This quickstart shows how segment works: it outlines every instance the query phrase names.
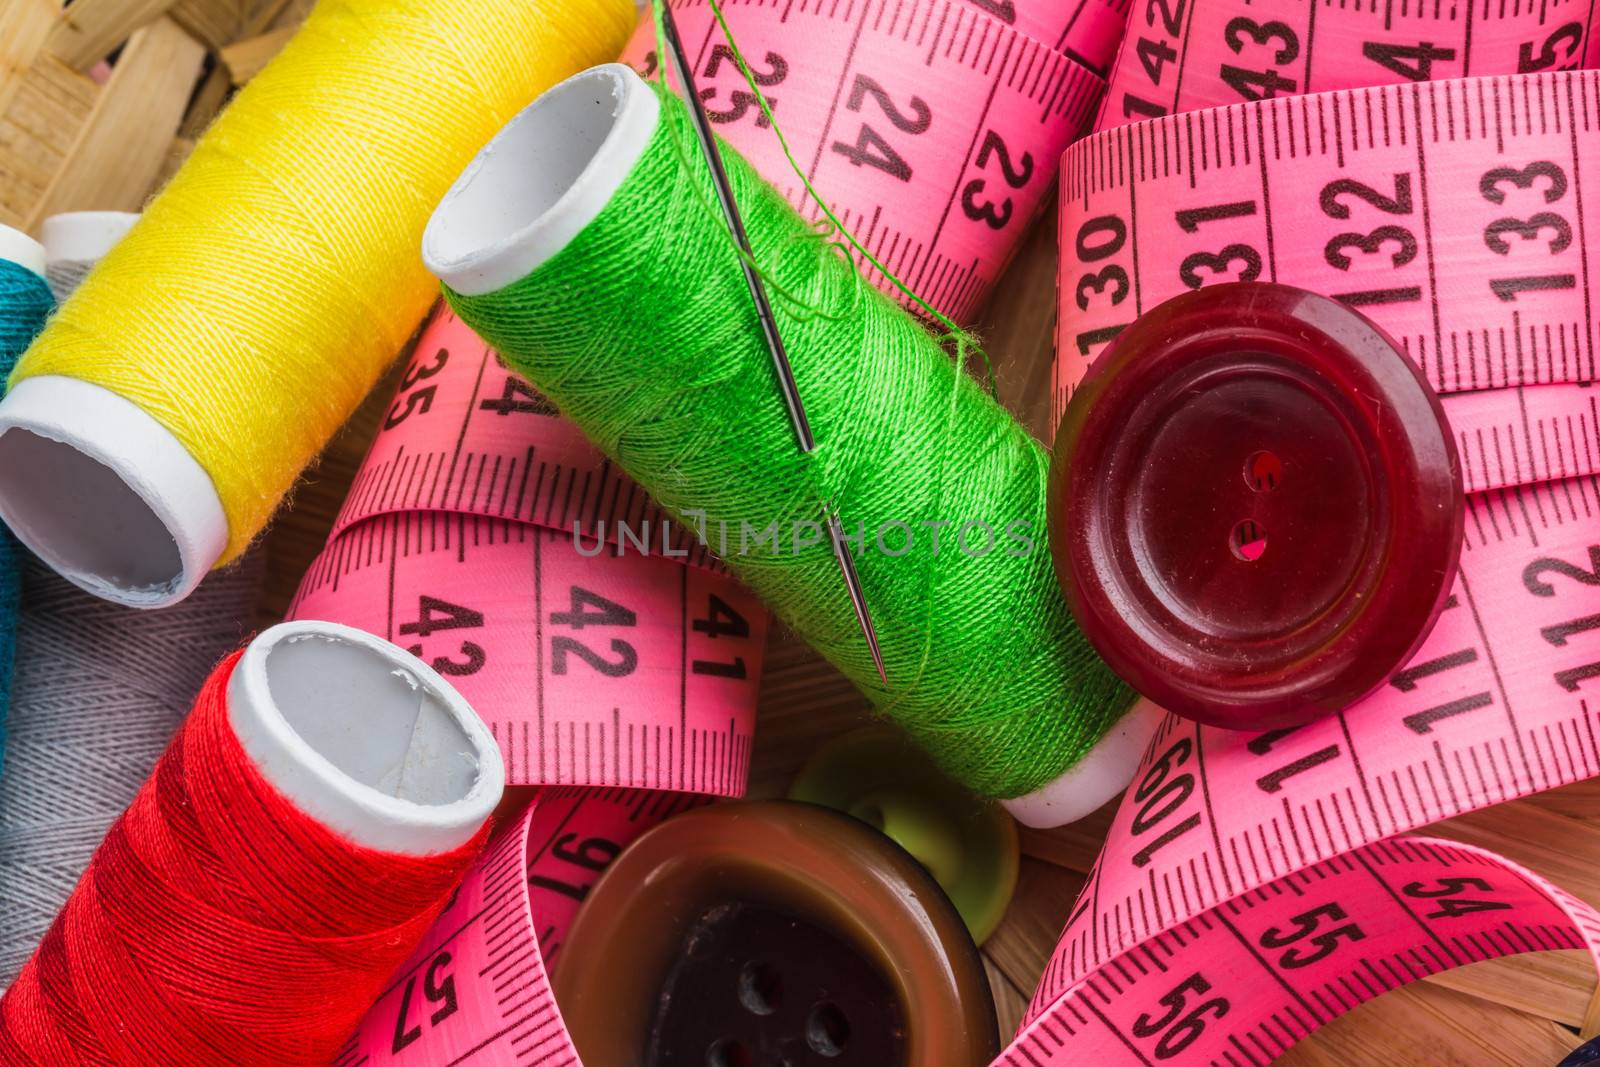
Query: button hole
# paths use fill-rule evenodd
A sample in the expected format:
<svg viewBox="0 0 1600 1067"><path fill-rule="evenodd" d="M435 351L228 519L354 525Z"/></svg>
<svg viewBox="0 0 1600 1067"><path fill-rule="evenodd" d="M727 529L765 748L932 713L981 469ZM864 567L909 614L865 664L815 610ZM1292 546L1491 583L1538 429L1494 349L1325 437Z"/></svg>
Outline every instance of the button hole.
<svg viewBox="0 0 1600 1067"><path fill-rule="evenodd" d="M706 1067L753 1067L753 1057L748 1048L739 1040L732 1038L718 1039L708 1050L706 1057Z"/></svg>
<svg viewBox="0 0 1600 1067"><path fill-rule="evenodd" d="M1244 470L1245 481L1250 488L1259 493L1271 492L1283 482L1284 470L1283 462L1272 451L1258 450L1247 459Z"/></svg>
<svg viewBox="0 0 1600 1067"><path fill-rule="evenodd" d="M1229 537L1229 546L1235 557L1244 562L1255 562L1261 558L1267 546L1267 535L1254 520L1247 519L1241 521L1234 526Z"/></svg>
<svg viewBox="0 0 1600 1067"><path fill-rule="evenodd" d="M783 979L776 969L763 961L750 961L745 964L738 976L738 999L744 1008L755 1015L764 1016L773 1014L781 1005L783 997Z"/></svg>
<svg viewBox="0 0 1600 1067"><path fill-rule="evenodd" d="M846 1017L839 1007L829 1001L814 1006L806 1019L805 1034L807 1045L820 1056L831 1058L839 1056L848 1044L850 1037L850 1029Z"/></svg>

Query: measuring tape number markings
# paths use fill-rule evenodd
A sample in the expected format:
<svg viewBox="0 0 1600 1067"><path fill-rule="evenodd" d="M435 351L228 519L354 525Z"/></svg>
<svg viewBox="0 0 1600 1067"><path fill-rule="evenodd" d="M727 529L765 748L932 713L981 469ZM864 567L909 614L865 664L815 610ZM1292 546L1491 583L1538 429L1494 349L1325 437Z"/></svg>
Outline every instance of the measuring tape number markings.
<svg viewBox="0 0 1600 1067"><path fill-rule="evenodd" d="M542 791L528 809L502 831L457 892L426 939L380 997L364 1023L334 1062L334 1067L364 1067L387 1064L441 1067L448 1064L559 1065L580 1063L561 1024L546 972L578 907L601 870L632 840L670 815L704 802L691 795L626 790L553 788Z"/></svg>
<svg viewBox="0 0 1600 1067"><path fill-rule="evenodd" d="M1600 154L1600 74L1588 71L1385 87L1279 99L1163 119L1096 134L1068 150L1063 171L1061 306L1053 395L1059 413L1094 357L1142 311L1190 288L1225 280L1276 280L1340 298L1386 329L1439 392L1462 453L1469 492L1595 471L1594 418L1586 385L1595 377L1596 324L1590 294L1600 258L1600 227L1595 196L1584 197L1584 172Z"/></svg>
<svg viewBox="0 0 1600 1067"><path fill-rule="evenodd" d="M963 0L725 0L720 6L806 177L859 241L926 302L956 322L970 322L1052 185L1060 155L1090 116L1104 83L1085 66L995 18L992 5ZM710 117L721 135L809 219L822 217L782 151L705 0L682 0L672 5ZM653 25L645 19L622 56L648 79L658 73ZM865 274L899 300L901 294L868 266Z"/></svg>
<svg viewBox="0 0 1600 1067"><path fill-rule="evenodd" d="M1425 0L1415 3L1351 3L1334 0L1284 0L1265 5L1247 0L1145 0L1135 13L1112 72L1096 128L1101 130L1146 119L1267 98L1349 88L1434 81L1488 74L1543 72L1595 67L1600 61L1600 36L1592 33L1594 0L1555 0L1545 3L1497 3L1486 0Z"/></svg>
<svg viewBox="0 0 1600 1067"><path fill-rule="evenodd" d="M1064 175L1064 301L1071 310L1081 289L1088 305L1063 318L1063 353L1086 362L1120 324L1187 285L1250 273L1345 295L1397 336L1438 388L1468 391L1445 398L1472 489L1462 569L1449 607L1419 654L1378 694L1342 715L1292 731L1240 736L1171 720L1156 735L1034 1000L1023 1032L998 1062L1265 1063L1317 1025L1381 991L1451 966L1504 953L1594 945L1600 924L1586 907L1532 874L1477 849L1422 839L1386 839L1433 820L1600 771L1584 686L1600 683L1600 649L1586 646L1600 626L1600 542L1586 533L1600 515L1592 452L1592 321L1575 301L1587 288L1590 221L1578 194L1600 111L1593 75L1553 74L1466 85L1406 86L1236 108L1103 134L1070 150ZM630 835L623 792L543 791L536 809L500 838L425 947L372 1014L344 1063L577 1063L544 977L543 960L593 875ZM512 528L536 545L571 539L503 520L537 513L505 504L493 519L474 514L532 467L526 453L471 445L472 485L447 473L455 498L392 487L460 459L389 457L304 593L372 580L373 615L421 595L405 561L412 550L454 557L510 549ZM527 742L519 750L532 780L641 784L609 748L604 716L570 726L559 755ZM388 515L396 502L475 500L458 515ZM648 784L725 780L683 759ZM588 508L611 492L599 466L574 494ZM452 421L462 439L474 434L471 390ZM733 107L727 61L704 83ZM902 118L920 116L903 91L879 84ZM1229 239L1216 249L1193 243L1226 219ZM761 74L779 67L746 44ZM683 651L659 668L684 675ZM701 749L736 753L734 738ZM1448 285L1428 265L1449 262ZM848 64L829 85L844 93ZM538 569L521 556L505 570Z"/></svg>
<svg viewBox="0 0 1600 1067"><path fill-rule="evenodd" d="M1600 914L1527 870L1477 848L1425 838L1410 838L1370 844L1249 892L1186 920L1109 962L1094 974L1057 995L1059 976L1053 960L1018 1039L997 1062L1012 1067L1092 1062L1114 1067L1168 1063L1267 1065L1321 1024L1391 989L1456 966L1515 953L1590 947L1600 942Z"/></svg>
<svg viewBox="0 0 1600 1067"><path fill-rule="evenodd" d="M1590 273L1598 233L1584 173L1600 155L1600 74L1560 69L1592 61L1587 7L1382 9L1386 38L1369 33L1380 9L1285 3L1251 12L1227 2L1191 6L1184 49L1128 38L1100 132L1072 147L1063 162L1061 313L1054 400L1059 411L1097 353L1141 312L1190 288L1225 280L1275 280L1340 298L1384 327L1441 393L1469 492L1461 569L1441 619L1416 656L1379 692L1341 714L1307 726L1251 735L1169 720L1154 737L1033 1001L1008 1063L1072 1062L1095 1053L1117 1062L1267 1063L1320 1023L1398 983L1494 954L1600 944L1593 911L1540 879L1477 849L1392 836L1449 816L1600 773L1589 692L1599 679L1600 514ZM1356 81L1403 82L1447 76L1446 59L1482 70L1552 71L1282 97L1187 114L1193 105L1251 97L1223 73L1216 41L1274 44L1291 53L1314 38L1323 57L1260 97ZM1123 127L1114 112L1134 64L1177 60L1186 64L1159 106L1187 112ZM1382 77L1351 68L1352 50L1391 61L1435 64ZM1459 31L1406 52L1400 39L1430 17ZM1534 39L1564 46L1549 62Z"/></svg>
<svg viewBox="0 0 1600 1067"><path fill-rule="evenodd" d="M638 489L512 376L456 317L442 309L426 328L336 531L305 577L288 615L340 621L385 637L427 661L450 679L492 728L513 785L578 783L738 795L744 788L768 617L760 602L718 568L690 564L710 557L682 544L683 533L662 542L660 514ZM617 531L617 521L629 519L637 541ZM590 533L572 536L572 519Z"/></svg>
<svg viewBox="0 0 1600 1067"><path fill-rule="evenodd" d="M625 525L635 545L654 553L681 553L694 565L720 568L692 529L671 520L542 396L512 371L446 307L441 307L424 333L335 522L331 538L374 516L417 511L453 512L519 521L615 544Z"/></svg>
<svg viewBox="0 0 1600 1067"><path fill-rule="evenodd" d="M1122 40L1129 10L1129 0L979 0L965 0L971 5L1036 41L1049 45L1103 77L1108 73Z"/></svg>

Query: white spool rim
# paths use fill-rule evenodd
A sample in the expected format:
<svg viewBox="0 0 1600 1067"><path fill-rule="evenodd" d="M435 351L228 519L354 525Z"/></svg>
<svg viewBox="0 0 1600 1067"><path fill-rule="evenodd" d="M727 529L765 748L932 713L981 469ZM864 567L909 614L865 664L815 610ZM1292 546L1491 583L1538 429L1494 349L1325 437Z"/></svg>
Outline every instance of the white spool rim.
<svg viewBox="0 0 1600 1067"><path fill-rule="evenodd" d="M424 663L391 643L365 632L335 623L306 620L278 624L254 638L238 662L226 688L229 719L242 746L267 779L301 810L330 829L368 848L423 857L450 851L467 843L492 815L504 789L504 767L498 746L476 713L453 687Z"/></svg>
<svg viewBox="0 0 1600 1067"><path fill-rule="evenodd" d="M1142 697L1085 756L1055 780L1024 796L1003 801L1003 806L1023 825L1034 828L1052 828L1074 822L1090 814L1121 793L1131 781L1151 736L1167 712Z"/></svg>
<svg viewBox="0 0 1600 1067"><path fill-rule="evenodd" d="M605 208L634 167L658 126L660 104L656 95L632 69L618 62L589 68L546 91L507 123L469 164L435 209L422 238L424 265L451 290L469 296L494 292L524 277L568 245Z"/></svg>
<svg viewBox="0 0 1600 1067"><path fill-rule="evenodd" d="M9 226L0 225L0 259L18 264L43 278L45 274L46 258L46 251L43 245L26 234Z"/></svg>
<svg viewBox="0 0 1600 1067"><path fill-rule="evenodd" d="M211 478L173 433L132 402L100 386L66 376L44 375L22 380L0 402L0 516L25 545L69 581L96 596L137 608L162 608L185 598L219 559L230 538L227 518Z"/></svg>
<svg viewBox="0 0 1600 1067"><path fill-rule="evenodd" d="M118 211L81 211L56 214L46 218L39 228L47 265L64 262L92 263L99 260L123 237L139 218L138 214Z"/></svg>

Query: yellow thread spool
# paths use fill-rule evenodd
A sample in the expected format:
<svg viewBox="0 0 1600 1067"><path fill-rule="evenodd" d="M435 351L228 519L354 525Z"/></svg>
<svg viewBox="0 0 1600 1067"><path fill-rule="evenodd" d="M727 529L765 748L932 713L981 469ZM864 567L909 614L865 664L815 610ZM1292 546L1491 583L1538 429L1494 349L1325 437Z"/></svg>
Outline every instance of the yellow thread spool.
<svg viewBox="0 0 1600 1067"><path fill-rule="evenodd" d="M155 607L183 598L213 565L234 559L265 525L281 499L403 345L438 292L417 251L431 209L486 140L530 100L566 76L619 53L635 19L632 0L322 0L294 39L222 115L133 230L99 265L18 364L0 411L0 513L24 542L63 575L93 593L136 606Z"/></svg>

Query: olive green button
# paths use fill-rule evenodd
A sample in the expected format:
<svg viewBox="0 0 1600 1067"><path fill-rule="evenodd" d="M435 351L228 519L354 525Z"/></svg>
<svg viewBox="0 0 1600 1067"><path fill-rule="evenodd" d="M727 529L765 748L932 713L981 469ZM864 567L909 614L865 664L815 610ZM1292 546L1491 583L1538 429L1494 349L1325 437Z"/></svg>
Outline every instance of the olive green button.
<svg viewBox="0 0 1600 1067"><path fill-rule="evenodd" d="M788 797L846 812L882 831L922 864L950 897L975 941L981 944L998 926L1011 899L1018 878L1019 848L1015 823L1000 805L978 800L943 774L926 754L892 728L873 726L844 735L820 748L792 782Z"/></svg>

